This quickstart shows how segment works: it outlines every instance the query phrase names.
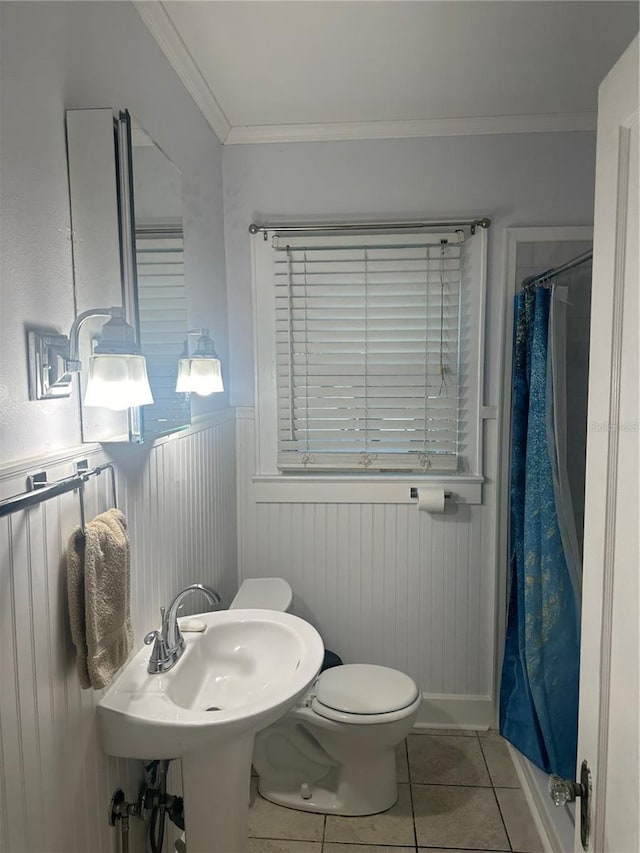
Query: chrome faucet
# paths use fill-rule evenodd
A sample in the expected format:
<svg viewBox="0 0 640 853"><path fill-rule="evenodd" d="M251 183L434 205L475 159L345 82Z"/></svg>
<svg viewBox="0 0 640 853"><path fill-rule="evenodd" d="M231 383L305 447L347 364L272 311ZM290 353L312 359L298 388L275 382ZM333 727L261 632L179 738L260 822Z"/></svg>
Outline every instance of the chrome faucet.
<svg viewBox="0 0 640 853"><path fill-rule="evenodd" d="M150 631L144 638L145 645L154 644L147 669L150 674L167 673L182 656L185 644L177 622L178 611L182 605L183 600L190 592L202 592L213 607L220 605L221 597L216 591L202 584L196 583L187 587L177 594L167 610L160 608L161 618L161 630Z"/></svg>

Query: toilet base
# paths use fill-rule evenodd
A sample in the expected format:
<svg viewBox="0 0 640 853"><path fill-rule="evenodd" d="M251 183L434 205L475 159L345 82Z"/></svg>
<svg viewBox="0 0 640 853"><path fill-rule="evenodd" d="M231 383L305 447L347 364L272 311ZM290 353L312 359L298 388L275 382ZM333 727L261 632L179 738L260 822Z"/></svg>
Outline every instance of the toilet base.
<svg viewBox="0 0 640 853"><path fill-rule="evenodd" d="M360 816L376 814L392 808L398 798L394 749L386 751L370 760L360 760L355 767L334 767L323 779L298 786L292 784L284 785L276 780L265 780L259 776L258 791L262 797L278 805L302 811L349 816Z"/></svg>

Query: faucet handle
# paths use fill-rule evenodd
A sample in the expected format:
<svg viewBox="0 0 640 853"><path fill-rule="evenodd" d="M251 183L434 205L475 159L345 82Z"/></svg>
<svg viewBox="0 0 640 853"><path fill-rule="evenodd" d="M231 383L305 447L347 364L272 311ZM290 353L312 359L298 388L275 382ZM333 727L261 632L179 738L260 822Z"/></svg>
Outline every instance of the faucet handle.
<svg viewBox="0 0 640 853"><path fill-rule="evenodd" d="M158 641L162 639L160 631L154 630L149 632L145 635L144 640L145 645L149 645L155 641Z"/></svg>
<svg viewBox="0 0 640 853"><path fill-rule="evenodd" d="M154 644L148 663L147 671L152 674L165 671L166 666L169 660L169 656L166 643L160 631L155 630L148 633L144 638L145 645Z"/></svg>

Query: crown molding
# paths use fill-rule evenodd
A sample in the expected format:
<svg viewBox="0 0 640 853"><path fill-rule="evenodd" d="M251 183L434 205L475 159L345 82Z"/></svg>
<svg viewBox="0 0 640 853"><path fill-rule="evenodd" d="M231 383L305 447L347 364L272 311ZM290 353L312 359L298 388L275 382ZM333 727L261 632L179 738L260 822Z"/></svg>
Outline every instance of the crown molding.
<svg viewBox="0 0 640 853"><path fill-rule="evenodd" d="M268 125L231 126L227 118L160 0L131 0L138 13L221 143L228 145L249 144L418 138L526 133L574 132L596 131L596 113L569 113L409 120Z"/></svg>
<svg viewBox="0 0 640 853"><path fill-rule="evenodd" d="M221 143L225 142L231 128L228 119L216 99L161 2L149 2L149 0L133 0L133 5L168 60Z"/></svg>
<svg viewBox="0 0 640 853"><path fill-rule="evenodd" d="M225 140L226 145L246 144L391 139L508 134L522 133L581 132L596 130L596 113L568 113L564 114L546 114L393 121L284 125L236 126L231 128Z"/></svg>

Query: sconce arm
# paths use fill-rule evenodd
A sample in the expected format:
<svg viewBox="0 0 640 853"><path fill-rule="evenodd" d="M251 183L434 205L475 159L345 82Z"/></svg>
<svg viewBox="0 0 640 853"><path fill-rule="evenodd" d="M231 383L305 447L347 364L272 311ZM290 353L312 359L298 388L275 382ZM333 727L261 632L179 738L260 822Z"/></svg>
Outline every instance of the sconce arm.
<svg viewBox="0 0 640 853"><path fill-rule="evenodd" d="M79 372L81 368L81 363L79 357L79 336L82 325L89 319L93 317L108 317L123 316L123 309L120 307L113 307L109 308L100 308L90 309L78 315L73 322L69 335L69 356L67 360L67 370L71 372Z"/></svg>
<svg viewBox="0 0 640 853"><path fill-rule="evenodd" d="M196 335L198 338L195 351L193 354L194 357L202 357L217 358L214 343L209 334L209 329L206 328L187 330L187 337L184 343L184 349L182 358L189 358L189 338Z"/></svg>

